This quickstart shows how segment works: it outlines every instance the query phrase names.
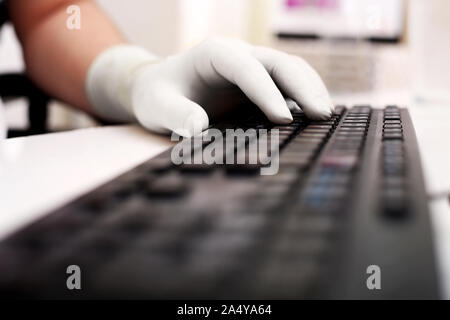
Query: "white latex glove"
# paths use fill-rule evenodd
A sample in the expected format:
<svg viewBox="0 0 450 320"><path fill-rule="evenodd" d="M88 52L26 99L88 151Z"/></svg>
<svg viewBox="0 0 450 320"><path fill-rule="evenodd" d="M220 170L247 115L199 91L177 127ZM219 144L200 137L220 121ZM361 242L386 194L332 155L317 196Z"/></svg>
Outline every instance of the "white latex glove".
<svg viewBox="0 0 450 320"><path fill-rule="evenodd" d="M209 125L209 117L214 119L238 106L247 99L256 104L273 123L286 124L293 120L289 109L301 107L310 119L326 119L330 117L334 108L326 88L317 73L301 58L263 47L255 47L241 41L217 38L203 42L189 51L160 60L143 49L132 46L118 46L107 50L96 59L89 70L86 87L89 99L95 110L102 116L109 120L124 121L136 119L147 129L161 133L168 133L172 131L182 136L192 136L206 129Z"/></svg>

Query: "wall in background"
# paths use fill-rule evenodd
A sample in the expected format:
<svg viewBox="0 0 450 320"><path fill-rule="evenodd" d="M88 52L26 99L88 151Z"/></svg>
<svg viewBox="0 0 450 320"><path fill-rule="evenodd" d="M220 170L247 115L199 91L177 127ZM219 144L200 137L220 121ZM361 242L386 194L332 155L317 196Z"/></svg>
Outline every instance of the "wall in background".
<svg viewBox="0 0 450 320"><path fill-rule="evenodd" d="M450 43L449 39L450 29L450 1L446 0L410 0L409 38L412 51L415 71L414 87L419 99L430 100L435 101L450 102Z"/></svg>
<svg viewBox="0 0 450 320"><path fill-rule="evenodd" d="M178 45L180 36L178 30L180 29L179 14L179 0L130 0L126 1L122 0L96 0L99 4L116 23L119 28L130 41L140 45L160 55L166 55L172 52Z"/></svg>
<svg viewBox="0 0 450 320"><path fill-rule="evenodd" d="M131 42L138 44L157 54L164 56L182 50L195 44L209 36L218 35L246 39L250 37L250 5L261 6L269 0L147 0L97 0Z"/></svg>

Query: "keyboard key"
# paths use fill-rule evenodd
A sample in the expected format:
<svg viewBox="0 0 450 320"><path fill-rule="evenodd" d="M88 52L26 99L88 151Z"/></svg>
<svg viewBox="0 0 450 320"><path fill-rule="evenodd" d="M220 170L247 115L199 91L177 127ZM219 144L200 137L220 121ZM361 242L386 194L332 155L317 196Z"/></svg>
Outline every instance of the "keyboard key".
<svg viewBox="0 0 450 320"><path fill-rule="evenodd" d="M344 122L341 127L342 128L367 128L367 124L350 123L346 123Z"/></svg>
<svg viewBox="0 0 450 320"><path fill-rule="evenodd" d="M383 128L388 129L401 129L403 128L401 124L385 124L384 123Z"/></svg>
<svg viewBox="0 0 450 320"><path fill-rule="evenodd" d="M353 120L347 119L343 121L343 124L362 124L366 125L368 124L368 120Z"/></svg>
<svg viewBox="0 0 450 320"><path fill-rule="evenodd" d="M151 198L179 197L184 195L188 192L188 188L182 176L175 172L162 176L153 181L149 183L145 191L146 195Z"/></svg>
<svg viewBox="0 0 450 320"><path fill-rule="evenodd" d="M310 161L312 157L312 154L306 154L302 155L297 154L293 155L282 155L280 159L280 166L283 167L287 167L292 166L297 167L300 169L306 168L310 165Z"/></svg>
<svg viewBox="0 0 450 320"><path fill-rule="evenodd" d="M402 219L408 217L408 205L406 193L404 189L400 189L388 188L390 189L385 189L384 193L384 197L382 199L382 204L384 208L384 212L387 217L397 219Z"/></svg>
<svg viewBox="0 0 450 320"><path fill-rule="evenodd" d="M383 186L384 188L389 190L392 189L398 189L398 188L402 189L406 188L406 182L404 177L394 176L385 176L387 177L383 177Z"/></svg>
<svg viewBox="0 0 450 320"><path fill-rule="evenodd" d="M330 130L328 129L320 129L308 128L304 130L303 129L302 134L326 134L328 136L330 132Z"/></svg>
<svg viewBox="0 0 450 320"><path fill-rule="evenodd" d="M346 168L344 169L352 168L356 165L358 161L358 157L354 155L329 155L322 159L322 161L321 166L331 167Z"/></svg>
<svg viewBox="0 0 450 320"><path fill-rule="evenodd" d="M327 133L314 133L302 132L301 135L302 138L313 138L324 139L328 137L330 135Z"/></svg>
<svg viewBox="0 0 450 320"><path fill-rule="evenodd" d="M260 173L261 169L261 165L257 164L231 164L225 166L226 173L229 175L245 175L243 176L251 175L255 175Z"/></svg>
<svg viewBox="0 0 450 320"><path fill-rule="evenodd" d="M316 126L317 125L330 125L334 127L335 126L337 122L335 121L312 121L311 120L310 125Z"/></svg>
<svg viewBox="0 0 450 320"><path fill-rule="evenodd" d="M312 124L308 126L307 129L324 129L329 130L333 129L333 125L327 125L315 124L317 125Z"/></svg>
<svg viewBox="0 0 450 320"><path fill-rule="evenodd" d="M351 128L345 127L341 127L338 132L353 132L351 133L358 132L365 132L368 130L364 127L362 128L356 127Z"/></svg>
<svg viewBox="0 0 450 320"><path fill-rule="evenodd" d="M400 124L403 123L399 120L385 120L384 123L387 124Z"/></svg>
<svg viewBox="0 0 450 320"><path fill-rule="evenodd" d="M183 173L203 174L212 173L215 168L215 166L214 165L204 164L184 164L178 168Z"/></svg>
<svg viewBox="0 0 450 320"><path fill-rule="evenodd" d="M400 121L401 119L400 115L396 114L385 114L384 116L384 120L393 120Z"/></svg>
<svg viewBox="0 0 450 320"><path fill-rule="evenodd" d="M383 136L383 140L403 140L403 134L401 133L385 133Z"/></svg>
<svg viewBox="0 0 450 320"><path fill-rule="evenodd" d="M403 133L403 129L392 129L387 128L383 129L383 132L387 134L398 133Z"/></svg>

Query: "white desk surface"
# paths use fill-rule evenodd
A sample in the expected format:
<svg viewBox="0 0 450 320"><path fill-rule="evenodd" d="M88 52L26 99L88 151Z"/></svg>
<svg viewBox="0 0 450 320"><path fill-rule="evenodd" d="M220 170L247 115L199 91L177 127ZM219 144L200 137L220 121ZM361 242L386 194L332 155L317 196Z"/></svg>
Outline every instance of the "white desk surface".
<svg viewBox="0 0 450 320"><path fill-rule="evenodd" d="M0 150L0 238L4 237L18 228L40 217L50 210L54 209L110 180L116 176L128 170L163 151L172 145L169 138L151 134L136 126L119 126L95 128L6 140Z"/></svg>
<svg viewBox="0 0 450 320"><path fill-rule="evenodd" d="M43 216L50 210L54 209L126 171L171 146L169 139L148 133L136 126L121 126L88 129L23 138L12 139L4 141L0 149L0 238L4 238L13 231ZM411 112L416 129L420 145L428 194L429 196L438 255L442 286L445 298L450 298L450 207L445 195L450 194L450 136L448 132L450 120L450 108L436 107L416 108L412 107Z"/></svg>

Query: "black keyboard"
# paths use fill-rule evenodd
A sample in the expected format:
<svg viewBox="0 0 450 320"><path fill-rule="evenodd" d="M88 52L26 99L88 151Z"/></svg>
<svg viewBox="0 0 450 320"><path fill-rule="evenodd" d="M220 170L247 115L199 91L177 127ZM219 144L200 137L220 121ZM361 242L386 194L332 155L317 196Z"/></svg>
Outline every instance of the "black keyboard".
<svg viewBox="0 0 450 320"><path fill-rule="evenodd" d="M130 171L27 227L0 243L0 296L35 298L84 298L255 299L358 298L367 299L438 298L435 263L427 202L415 134L408 111L394 106L382 110L364 106L349 108L339 107L329 121L309 121L302 112L293 112L293 124L275 127L259 114L249 114L245 121L216 126L222 130L226 128L278 129L279 141L268 148L273 151L280 149L279 170L276 175L260 175L265 163L219 164L173 164L170 150ZM251 145L261 140L264 135L258 134L225 151L248 160L251 154ZM82 271L82 290L67 290L67 268L76 264ZM377 266L381 272L381 291L367 286L372 266ZM184 141L192 150L198 147L193 140ZM212 145L226 141L213 140Z"/></svg>

